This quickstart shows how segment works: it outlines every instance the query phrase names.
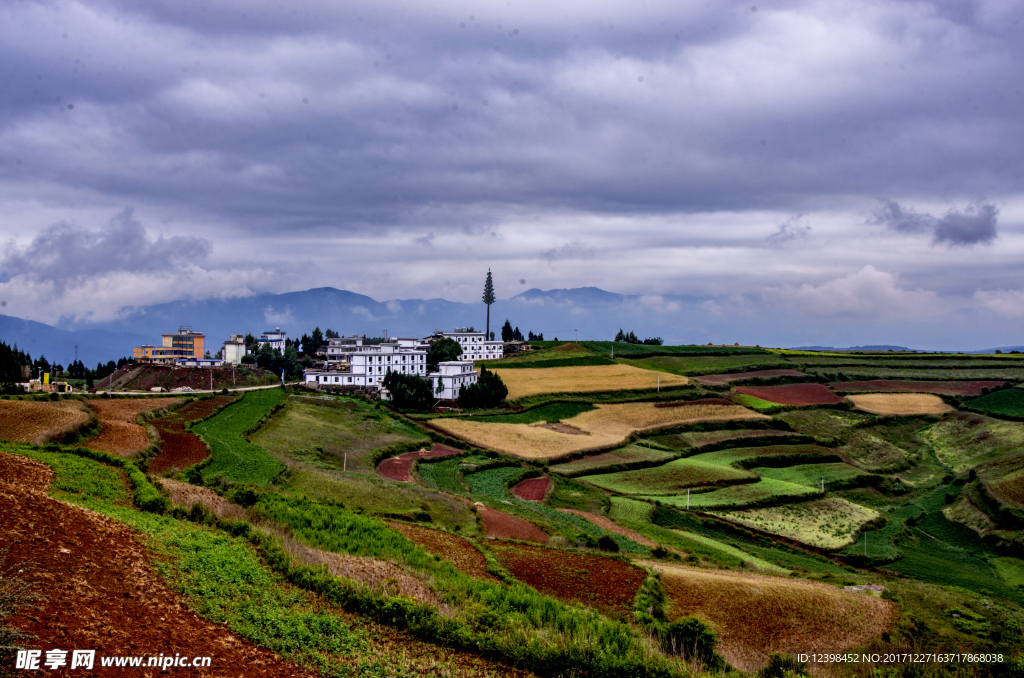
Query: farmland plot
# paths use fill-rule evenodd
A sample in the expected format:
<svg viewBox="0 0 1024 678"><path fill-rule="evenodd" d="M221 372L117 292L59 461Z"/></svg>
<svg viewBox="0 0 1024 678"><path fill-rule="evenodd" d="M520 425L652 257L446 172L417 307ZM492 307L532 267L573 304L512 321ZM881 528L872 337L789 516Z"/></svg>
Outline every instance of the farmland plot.
<svg viewBox="0 0 1024 678"><path fill-rule="evenodd" d="M846 382L837 382L829 385L833 391L845 393L929 393L943 395L972 395L979 396L984 388L994 388L1005 383L1004 381L917 381L895 380L876 380L872 381Z"/></svg>
<svg viewBox="0 0 1024 678"><path fill-rule="evenodd" d="M283 390L275 388L248 392L242 400L229 406L211 418L195 426L193 430L210 445L213 455L211 463L203 469L203 476L207 481L220 475L238 482L262 485L268 484L284 470L285 466L260 447L244 439L243 434L258 423L274 406L282 403L287 396Z"/></svg>
<svg viewBox="0 0 1024 678"><path fill-rule="evenodd" d="M1012 388L999 391L968 401L967 406L990 414L1017 417L1024 417L1024 389L1018 388Z"/></svg>
<svg viewBox="0 0 1024 678"><path fill-rule="evenodd" d="M200 462L209 455L209 451L202 439L185 428L186 423L207 417L218 409L227 405L235 399L230 396L219 395L209 398L201 398L195 399L167 415L152 421L160 439L160 452L150 461L149 468L152 472L161 473L171 470L182 470Z"/></svg>
<svg viewBox="0 0 1024 678"><path fill-rule="evenodd" d="M845 463L820 463L818 464L800 464L781 468L759 467L750 470L765 478L769 478L819 488L823 479L826 489L835 489L863 484L871 475L857 468Z"/></svg>
<svg viewBox="0 0 1024 678"><path fill-rule="evenodd" d="M440 430L478 445L525 458L552 458L591 449L609 448L621 443L635 431L662 427L690 422L741 419L764 419L768 418L736 405L696 404L686 407L657 407L652 403L638 403L602 405L556 424L495 424L463 419L433 419L429 423Z"/></svg>
<svg viewBox="0 0 1024 678"><path fill-rule="evenodd" d="M786 422L797 432L823 440L832 439L867 419L866 414L836 410L812 410L787 411L780 414L776 417Z"/></svg>
<svg viewBox="0 0 1024 678"><path fill-rule="evenodd" d="M571 477L598 472L602 469L622 464L667 461L675 457L675 453L634 443L613 451L586 457L550 467L550 471Z"/></svg>
<svg viewBox="0 0 1024 678"><path fill-rule="evenodd" d="M791 463L807 463L819 459L836 459L834 450L816 445L770 445L765 446L733 448L702 453L689 458L701 462L722 465L748 466L759 465L773 465L761 460L783 457L796 459Z"/></svg>
<svg viewBox="0 0 1024 678"><path fill-rule="evenodd" d="M959 412L944 418L929 429L925 431L924 436L932 445L939 460L957 473L961 472L973 466L991 461L1010 453L1020 450L1024 445L1024 423L1010 422L970 413Z"/></svg>
<svg viewBox="0 0 1024 678"><path fill-rule="evenodd" d="M685 493L673 495L637 495L641 499L656 500L662 503L679 508L686 508L688 500L691 509L718 509L750 507L781 499L796 500L820 495L820 491L807 486L762 477L758 482L733 485L706 492L692 493L688 499Z"/></svg>
<svg viewBox="0 0 1024 678"><path fill-rule="evenodd" d="M887 415L936 415L950 412L953 408L941 400L938 396L926 393L872 393L846 396L859 409L876 414Z"/></svg>
<svg viewBox="0 0 1024 678"><path fill-rule="evenodd" d="M635 597L647 575L645 570L620 560L596 555L575 553L525 545L496 543L489 546L501 564L517 579L535 588L540 592L562 600L581 603L605 612L625 614L631 610Z"/></svg>
<svg viewBox="0 0 1024 678"><path fill-rule="evenodd" d="M182 402L182 398L143 398L119 399L92 399L89 404L99 420L102 427L101 433L85 442L84 446L89 448L123 456L129 455L149 447L150 441L146 428L134 422L137 415L148 412L177 405Z"/></svg>
<svg viewBox="0 0 1024 678"><path fill-rule="evenodd" d="M657 467L605 474L583 476L582 480L607 490L627 494L652 496L666 494L675 494L689 487L697 487L742 482L755 482L758 476L751 472L733 468L727 465L714 464L690 458L682 458Z"/></svg>
<svg viewBox="0 0 1024 678"><path fill-rule="evenodd" d="M656 562L644 562L660 573L669 602L667 616L672 621L692 614L710 622L722 632L720 650L728 662L741 670L755 671L764 666L770 652L839 651L860 647L886 630L896 621L898 614L889 602L880 598L842 591L830 585L770 576L693 568Z"/></svg>
<svg viewBox="0 0 1024 678"><path fill-rule="evenodd" d="M528 396L542 394L647 389L655 389L660 381L662 388L688 384L687 377L660 373L627 365L615 364L613 365L541 368L494 369L509 389L508 400L516 400Z"/></svg>
<svg viewBox="0 0 1024 678"><path fill-rule="evenodd" d="M893 472L906 468L909 464L914 455L866 430L859 430L849 438L848 444L840 448L845 457L858 466L869 471Z"/></svg>
<svg viewBox="0 0 1024 678"><path fill-rule="evenodd" d="M458 494L465 494L466 490L458 475L463 472L471 472L478 464L493 461L489 457L471 456L469 457L460 457L437 462L429 462L421 461L417 467L417 472L424 486Z"/></svg>
<svg viewBox="0 0 1024 678"><path fill-rule="evenodd" d="M494 582L501 581L488 571L486 557L469 541L450 533L402 522L390 522L389 527L403 534L414 543L431 553L442 557L453 563L458 570L470 576Z"/></svg>
<svg viewBox="0 0 1024 678"><path fill-rule="evenodd" d="M413 482L410 472L415 462L421 459L450 456L460 454L461 450L435 443L429 449L423 449L384 459L377 467L377 473L382 477L402 482Z"/></svg>
<svg viewBox="0 0 1024 678"><path fill-rule="evenodd" d="M76 400L66 400L54 402L42 402L11 400L0 400L0 439L29 443L41 444L77 429L89 421L89 415L82 403Z"/></svg>
<svg viewBox="0 0 1024 678"><path fill-rule="evenodd" d="M839 549L851 544L862 526L878 519L881 515L876 511L836 497L829 497L814 501L765 508L714 512L720 518L762 531L781 536L815 547L832 550Z"/></svg>
<svg viewBox="0 0 1024 678"><path fill-rule="evenodd" d="M750 396L769 402L783 405L806 406L842 403L842 398L834 394L826 387L820 384L796 384L783 386L748 387L742 386L736 387L735 392Z"/></svg>
<svg viewBox="0 0 1024 678"><path fill-rule="evenodd" d="M610 498L611 506L609 512L609 516L612 520L636 523L648 523L655 507L650 503L624 497L613 496Z"/></svg>
<svg viewBox="0 0 1024 678"><path fill-rule="evenodd" d="M734 381L758 378L770 378L786 376L799 377L806 376L803 372L791 369L777 369L773 370L760 370L736 373L718 374L714 374L694 377L694 380L702 384L720 386L728 384Z"/></svg>

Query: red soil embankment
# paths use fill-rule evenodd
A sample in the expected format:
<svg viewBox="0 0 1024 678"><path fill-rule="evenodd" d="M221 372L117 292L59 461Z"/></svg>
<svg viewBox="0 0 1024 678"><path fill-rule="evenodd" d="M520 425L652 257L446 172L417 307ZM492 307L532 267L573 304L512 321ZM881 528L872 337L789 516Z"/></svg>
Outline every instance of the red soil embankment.
<svg viewBox="0 0 1024 678"><path fill-rule="evenodd" d="M513 495L520 499L528 501L543 501L551 485L551 479L547 477L531 478L519 483L512 488Z"/></svg>
<svg viewBox="0 0 1024 678"><path fill-rule="evenodd" d="M834 391L850 393L861 392L900 393L928 393L940 395L953 395L978 396L982 394L982 389L1000 387L1006 382L1000 381L923 381L873 380L871 381L837 382L829 385Z"/></svg>
<svg viewBox="0 0 1024 678"><path fill-rule="evenodd" d="M377 467L377 472L381 477L402 482L413 482L410 472L415 461L422 458L449 456L462 453L463 451L434 442L430 450L422 450L388 458L382 461Z"/></svg>

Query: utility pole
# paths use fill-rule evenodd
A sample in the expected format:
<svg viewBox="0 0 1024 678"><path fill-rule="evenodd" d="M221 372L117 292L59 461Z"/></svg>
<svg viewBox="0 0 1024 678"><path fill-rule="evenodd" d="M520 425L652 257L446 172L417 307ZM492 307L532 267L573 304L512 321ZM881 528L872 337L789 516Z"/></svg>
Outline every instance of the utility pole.
<svg viewBox="0 0 1024 678"><path fill-rule="evenodd" d="M579 343L578 342L578 329L574 329L575 337L575 342Z"/></svg>
<svg viewBox="0 0 1024 678"><path fill-rule="evenodd" d="M690 506L690 490L688 487L687 492L687 500L686 509L689 510Z"/></svg>
<svg viewBox="0 0 1024 678"><path fill-rule="evenodd" d="M822 492L823 495L825 492L824 479L822 476L821 480L821 484Z"/></svg>

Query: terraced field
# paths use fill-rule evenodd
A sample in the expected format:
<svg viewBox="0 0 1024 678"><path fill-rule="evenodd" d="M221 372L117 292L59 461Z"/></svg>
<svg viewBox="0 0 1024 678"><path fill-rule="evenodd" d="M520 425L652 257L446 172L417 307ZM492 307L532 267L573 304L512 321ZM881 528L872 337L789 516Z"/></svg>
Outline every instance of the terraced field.
<svg viewBox="0 0 1024 678"><path fill-rule="evenodd" d="M869 393L846 396L857 408L874 414L889 415L938 415L954 410L937 396L926 393Z"/></svg>
<svg viewBox="0 0 1024 678"><path fill-rule="evenodd" d="M961 472L973 466L989 462L1024 448L1024 423L1011 422L975 414L960 412L946 417L926 431L924 435L932 445L939 460L956 472Z"/></svg>
<svg viewBox="0 0 1024 678"><path fill-rule="evenodd" d="M765 508L714 512L717 517L765 532L781 536L813 547L834 550L841 549L853 543L860 529L866 524L880 519L878 512L837 497L830 497L812 501Z"/></svg>
<svg viewBox="0 0 1024 678"><path fill-rule="evenodd" d="M620 493L651 496L658 495L674 495L687 488L691 488L742 482L754 482L759 478L756 474L724 465L711 463L693 458L683 458L655 467L614 473L582 476L582 480L607 490Z"/></svg>
<svg viewBox="0 0 1024 678"><path fill-rule="evenodd" d="M608 405L600 404L595 408L554 424L519 424L489 423L464 419L447 418L430 420L429 424L440 430L483 447L497 450L520 457L536 459L553 458L586 450L610 448L622 443L632 432L691 422L767 418L745 408L733 405L695 403L685 407L659 407L653 403L640 402Z"/></svg>
<svg viewBox="0 0 1024 678"><path fill-rule="evenodd" d="M40 444L74 431L88 422L89 414L83 404L77 400L67 400L55 402L42 402L15 400L0 400L0 440Z"/></svg>
<svg viewBox="0 0 1024 678"><path fill-rule="evenodd" d="M833 489L856 486L866 484L872 475L848 464L840 463L801 464L781 468L761 467L756 467L750 470L762 477L820 488L823 481L826 489Z"/></svg>
<svg viewBox="0 0 1024 678"><path fill-rule="evenodd" d="M744 386L736 387L735 392L773 403L783 405L805 406L835 404L842 402L842 398L834 394L826 387L820 384L795 384L783 386L766 386L762 387Z"/></svg>
<svg viewBox="0 0 1024 678"><path fill-rule="evenodd" d="M998 391L969 401L965 404L971 408L997 416L1006 416L1020 418L1024 418L1024 389L1017 388Z"/></svg>
<svg viewBox="0 0 1024 678"><path fill-rule="evenodd" d="M241 483L264 485L276 478L286 468L283 464L272 457L262 448L244 439L243 435L268 415L273 407L283 403L288 395L283 389L275 388L248 392L241 400L230 405L211 418L195 426L192 430L203 438L211 447L213 459L203 470L204 479L211 480L219 476Z"/></svg>
<svg viewBox="0 0 1024 678"><path fill-rule="evenodd" d="M611 365L507 369L495 368L494 370L509 389L508 400L516 400L533 395L555 393L582 393L604 391L647 389L663 388L688 384L688 378L638 368L631 365L613 364Z"/></svg>
<svg viewBox="0 0 1024 678"><path fill-rule="evenodd" d="M656 463L672 459L677 453L638 444L632 444L609 452L588 456L565 463L551 466L550 471L571 477L597 472L601 470L625 464L648 463Z"/></svg>
<svg viewBox="0 0 1024 678"><path fill-rule="evenodd" d="M689 499L685 494L663 495L637 495L638 499L655 500L678 508L707 509L742 508L761 505L771 502L784 501L795 501L820 495L820 490L807 486L767 478L763 478L756 482L730 486L706 492L691 493Z"/></svg>
<svg viewBox="0 0 1024 678"><path fill-rule="evenodd" d="M138 452L151 445L147 429L135 422L137 415L177 405L184 401L180 398L159 398L101 399L97 398L90 401L90 406L99 420L102 428L100 434L90 439L83 444L89 448L124 456Z"/></svg>

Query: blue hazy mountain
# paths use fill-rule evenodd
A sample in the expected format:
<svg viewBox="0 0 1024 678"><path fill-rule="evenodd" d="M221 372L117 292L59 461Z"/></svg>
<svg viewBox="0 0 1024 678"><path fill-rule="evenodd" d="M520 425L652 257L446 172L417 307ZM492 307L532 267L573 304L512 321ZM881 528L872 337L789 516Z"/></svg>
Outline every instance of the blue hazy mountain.
<svg viewBox="0 0 1024 678"><path fill-rule="evenodd" d="M323 330L330 328L342 334L382 335L424 337L434 330L468 326L483 330L486 322L486 307L482 302L464 303L437 298L378 301L354 292L325 287L303 291L228 299L184 300L124 310L118 320L95 324L61 325L65 330L96 329L147 336L154 343L160 334L188 326L207 335L207 346L216 347L231 334L259 333L277 327L296 337L318 326ZM582 339L611 339L619 328L631 329L641 336L668 336L678 313L666 315L651 312L650 306L660 299L617 294L590 287L546 291L530 289L509 299L500 300L491 306L491 330L498 335L506 318L525 335L530 331L544 334L546 339L578 337ZM679 302L666 302L674 310L679 310Z"/></svg>
<svg viewBox="0 0 1024 678"><path fill-rule="evenodd" d="M117 359L123 356L131 357L132 348L147 340L153 343L153 338L124 331L100 329L80 329L73 331L62 330L42 323L0 314L0 340L29 352L34 359L44 355L51 363L67 365L74 359L76 347L79 359L89 367L94 367L97 362Z"/></svg>

